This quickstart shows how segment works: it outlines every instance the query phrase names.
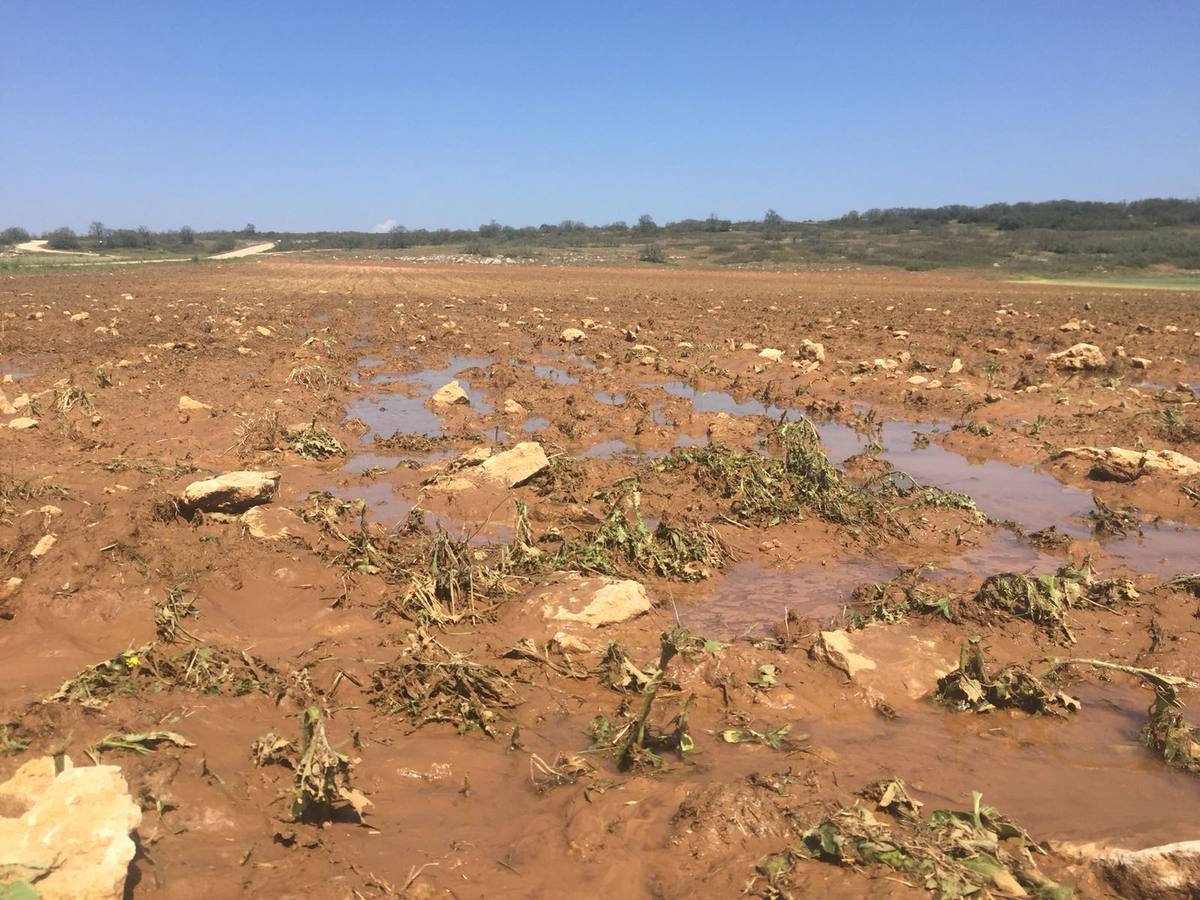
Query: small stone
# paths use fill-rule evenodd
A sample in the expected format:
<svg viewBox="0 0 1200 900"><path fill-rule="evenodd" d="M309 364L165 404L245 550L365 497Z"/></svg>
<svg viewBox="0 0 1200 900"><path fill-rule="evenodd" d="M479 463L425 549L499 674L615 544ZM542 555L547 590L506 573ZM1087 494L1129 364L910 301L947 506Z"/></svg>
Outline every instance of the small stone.
<svg viewBox="0 0 1200 900"><path fill-rule="evenodd" d="M758 356L761 358L774 362L779 362L783 356L783 350L772 348L765 348L760 350Z"/></svg>
<svg viewBox="0 0 1200 900"><path fill-rule="evenodd" d="M802 339L800 346L797 352L797 357L803 359L815 362L823 362L826 357L825 349L822 343L817 342L807 339Z"/></svg>
<svg viewBox="0 0 1200 900"><path fill-rule="evenodd" d="M48 534L41 537L34 547L30 552L30 558L39 559L43 557L53 548L57 541L57 537L52 534Z"/></svg>
<svg viewBox="0 0 1200 900"><path fill-rule="evenodd" d="M9 421L8 428L15 430L26 430L36 428L38 424L38 420L28 417L18 417Z"/></svg>
<svg viewBox="0 0 1200 900"><path fill-rule="evenodd" d="M258 539L269 541L283 540L294 536L303 530L305 525L302 519L290 510L283 508L256 506L242 514L241 521L251 536Z"/></svg>
<svg viewBox="0 0 1200 900"><path fill-rule="evenodd" d="M16 576L11 576L0 585L0 600L6 599L12 596L23 583L23 578Z"/></svg>
<svg viewBox="0 0 1200 900"><path fill-rule="evenodd" d="M520 415L526 413L526 408L517 401L511 398L508 398L504 400L503 409L504 413L510 415Z"/></svg>
<svg viewBox="0 0 1200 900"><path fill-rule="evenodd" d="M521 442L511 449L492 456L481 463L478 470L487 478L510 488L516 487L524 483L549 466L549 461L541 445L536 442Z"/></svg>
<svg viewBox="0 0 1200 900"><path fill-rule="evenodd" d="M1130 362L1133 368L1142 369L1148 369L1152 363L1151 359L1139 357L1131 357Z"/></svg>
<svg viewBox="0 0 1200 900"><path fill-rule="evenodd" d="M209 411L213 408L209 405L193 399L186 395L182 395L179 399L177 408L181 411Z"/></svg>
<svg viewBox="0 0 1200 900"><path fill-rule="evenodd" d="M955 358L947 370L947 374L951 375L960 373L963 368L963 364L960 358Z"/></svg>
<svg viewBox="0 0 1200 900"><path fill-rule="evenodd" d="M567 343L576 343L584 340L585 336L585 332L577 328L565 328L560 335L560 341Z"/></svg>

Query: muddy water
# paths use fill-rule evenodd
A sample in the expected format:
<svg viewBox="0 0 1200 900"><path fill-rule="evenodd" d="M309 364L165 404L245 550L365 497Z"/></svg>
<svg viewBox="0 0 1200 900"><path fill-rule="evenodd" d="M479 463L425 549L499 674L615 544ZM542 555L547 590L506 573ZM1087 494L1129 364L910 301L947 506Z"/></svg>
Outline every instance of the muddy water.
<svg viewBox="0 0 1200 900"><path fill-rule="evenodd" d="M892 722L849 703L831 716L798 724L796 730L807 731L824 756L829 751L850 782L867 782L883 772L902 778L932 805L961 805L973 790L981 790L985 801L997 806L1036 834L1074 841L1103 840L1137 848L1195 837L1200 806L1200 779L1166 767L1140 745L1138 735L1151 694L1123 682L1104 686L1078 684L1072 692L1082 700L1083 710L1070 720L994 713L980 716L956 714L931 705L915 704Z"/></svg>
<svg viewBox="0 0 1200 900"><path fill-rule="evenodd" d="M409 375L379 374L370 379L371 384L377 386L401 384L405 391L371 395L348 404L346 416L360 419L368 425L367 441L376 436L387 437L397 432L435 436L444 434L442 422L439 416L425 406L435 391L467 369L488 366L492 361L491 357L453 357L444 368L423 370ZM466 379L457 378L471 400L471 408L476 412L486 414L494 409L484 398L483 394Z"/></svg>

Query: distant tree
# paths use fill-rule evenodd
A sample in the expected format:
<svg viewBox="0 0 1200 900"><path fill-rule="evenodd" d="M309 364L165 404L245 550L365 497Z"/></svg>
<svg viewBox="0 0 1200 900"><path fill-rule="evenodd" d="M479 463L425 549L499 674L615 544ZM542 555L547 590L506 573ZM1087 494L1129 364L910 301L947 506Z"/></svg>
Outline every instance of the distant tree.
<svg viewBox="0 0 1200 900"><path fill-rule="evenodd" d="M243 228L243 234L249 236L256 234L256 229L255 224L249 223Z"/></svg>
<svg viewBox="0 0 1200 900"><path fill-rule="evenodd" d="M768 209L763 218L763 230L765 234L772 237L777 236L781 233L786 223L783 217L773 209Z"/></svg>
<svg viewBox="0 0 1200 900"><path fill-rule="evenodd" d="M414 245L414 239L405 226L401 225L395 225L389 231L385 237L384 242L387 247L391 249L401 249Z"/></svg>
<svg viewBox="0 0 1200 900"><path fill-rule="evenodd" d="M185 225L180 228L178 233L180 245L192 245L195 241L195 232L191 227Z"/></svg>
<svg viewBox="0 0 1200 900"><path fill-rule="evenodd" d="M493 218L489 223L479 226L478 231L479 236L485 238L493 238L499 236L502 230L502 226Z"/></svg>
<svg viewBox="0 0 1200 900"><path fill-rule="evenodd" d="M637 223L633 230L637 233L642 235L655 234L658 230L658 226L654 219L648 214L642 214L639 218Z"/></svg>
<svg viewBox="0 0 1200 900"><path fill-rule="evenodd" d="M11 226L0 232L0 244L15 244L25 242L30 239L30 234L24 228L17 226Z"/></svg>
<svg viewBox="0 0 1200 900"><path fill-rule="evenodd" d="M107 233L107 230L102 222L98 221L94 221L89 225L88 234L90 238L96 241L103 241Z"/></svg>
<svg viewBox="0 0 1200 900"><path fill-rule="evenodd" d="M145 226L139 226L136 231L137 239L137 246L144 249L151 248L154 244L154 237L151 231Z"/></svg>
<svg viewBox="0 0 1200 900"><path fill-rule="evenodd" d="M629 232L629 227L625 221L620 220L603 227L607 230L620 234L624 234Z"/></svg>
<svg viewBox="0 0 1200 900"><path fill-rule="evenodd" d="M68 227L62 227L50 232L46 235L47 245L50 249L65 250L73 250L79 248L79 242L78 237L74 231Z"/></svg>
<svg viewBox="0 0 1200 900"><path fill-rule="evenodd" d="M732 229L732 221L719 218L715 212L709 214L709 216L705 221L704 226L704 230L708 232L726 232Z"/></svg>

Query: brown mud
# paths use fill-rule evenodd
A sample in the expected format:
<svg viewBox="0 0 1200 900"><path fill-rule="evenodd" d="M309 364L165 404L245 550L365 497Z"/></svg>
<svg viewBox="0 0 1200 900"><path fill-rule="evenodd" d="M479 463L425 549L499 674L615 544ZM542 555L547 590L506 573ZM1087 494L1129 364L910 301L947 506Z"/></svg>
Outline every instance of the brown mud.
<svg viewBox="0 0 1200 900"><path fill-rule="evenodd" d="M1080 446L1169 449L1200 459L1200 342L1194 298L1185 293L995 283L966 273L821 272L776 273L332 263L293 258L220 266L9 276L0 285L0 372L7 403L29 402L0 422L0 781L32 755L68 751L79 765L101 737L169 727L195 744L143 754L106 750L146 809L128 896L530 897L775 895L755 866L872 782L898 776L929 808L969 808L974 790L1040 840L1139 848L1194 838L1200 821L1200 778L1169 766L1139 739L1153 693L1132 675L1073 665L1064 686L1084 705L1068 719L1006 710L959 714L928 699L965 639L979 636L992 666L1084 657L1200 679L1200 620L1194 588L1162 582L1200 569L1200 481L1146 473L1129 482L1102 479L1058 450ZM613 560L562 550L598 530L611 510L630 512L634 488L643 522L711 536L720 553L671 570L616 560L612 573L642 581L653 607L646 615L575 635L587 648L562 650L536 596L557 568L592 574ZM807 416L850 489L840 503L868 502L871 518L812 506L751 516L686 460L714 445L767 461L784 459L775 426ZM420 722L381 706L379 674L415 645L494 669L517 699L489 710L489 736L453 701L448 722ZM1100 576L1130 578L1140 599L1120 606L1082 605L1069 609L1070 647L1027 619L975 610L969 599L990 574L1045 573L1088 560ZM604 683L605 649L613 641L644 674L677 623L704 639L672 662L649 721L661 732L685 709L690 749L661 751L661 765L624 769L594 741L597 715L617 724L642 705L644 684L619 691ZM320 706L333 747L351 758L353 785L372 801L361 819L343 807L326 822L294 822L291 769L256 763L250 745L269 731L297 742L305 708ZM819 631L848 623L856 588L916 569L933 589L962 599L953 616L908 612L853 633L872 646L875 676L851 677L809 654ZM182 516L172 502L191 481L240 468L280 472L274 507L313 513L313 491L331 509L276 542L255 538L241 522ZM502 588L478 589L470 612L437 621L400 602L434 557L430 537L442 528L473 566L519 548L525 525L523 503L535 560L505 564ZM153 675L95 705L45 700L85 668L153 642L156 654L213 653L234 675ZM803 862L788 877L794 896L927 896L916 877ZM470 455L525 442L540 442L551 467L525 484L446 490ZM1097 872L1051 852L1039 866L1084 897L1109 895ZM1079 341L1095 342L1110 359L1103 371L1059 372L1044 357ZM305 426L322 429L339 447L324 459L299 456L288 436ZM787 724L792 742L779 749L721 739L730 727L765 732ZM161 621L174 589L195 602L173 633ZM1118 533L1095 531L1096 500L1126 514ZM431 395L455 379L470 402L437 407ZM796 354L806 339L824 345L819 366ZM38 420L28 431L6 427L17 414ZM181 395L210 407L180 409Z"/></svg>

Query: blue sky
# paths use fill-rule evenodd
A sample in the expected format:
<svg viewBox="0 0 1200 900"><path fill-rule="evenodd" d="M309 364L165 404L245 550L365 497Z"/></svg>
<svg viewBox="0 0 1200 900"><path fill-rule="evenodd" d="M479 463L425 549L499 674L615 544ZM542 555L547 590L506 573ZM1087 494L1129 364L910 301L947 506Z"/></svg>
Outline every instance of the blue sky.
<svg viewBox="0 0 1200 900"><path fill-rule="evenodd" d="M34 3L0 0L0 226L151 226L370 229L388 220L414 227L472 227L493 218L508 224L697 216L756 218L771 206L790 218L827 217L855 208L1051 198L1104 199L1200 195L1200 5L1195 2L1075 2L650 3L251 3L213 2Z"/></svg>

